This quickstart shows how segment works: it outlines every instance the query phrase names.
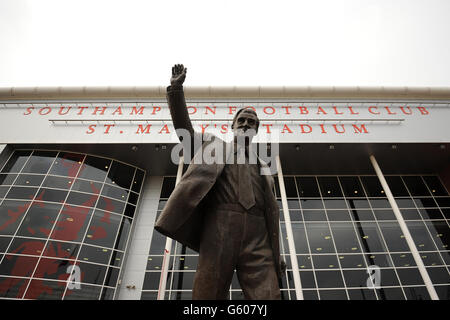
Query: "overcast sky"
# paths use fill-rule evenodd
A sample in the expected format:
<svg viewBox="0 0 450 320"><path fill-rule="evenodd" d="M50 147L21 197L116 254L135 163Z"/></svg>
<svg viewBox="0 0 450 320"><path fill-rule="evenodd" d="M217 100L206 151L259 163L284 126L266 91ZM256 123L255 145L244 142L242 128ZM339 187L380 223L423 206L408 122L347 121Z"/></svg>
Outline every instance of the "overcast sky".
<svg viewBox="0 0 450 320"><path fill-rule="evenodd" d="M151 1L41 0L0 0L0 86L166 86L169 82L171 67L174 63L182 63L189 69L185 86L424 86L450 86L450 0L323 0L297 1L277 0L270 1L230 0Z"/></svg>

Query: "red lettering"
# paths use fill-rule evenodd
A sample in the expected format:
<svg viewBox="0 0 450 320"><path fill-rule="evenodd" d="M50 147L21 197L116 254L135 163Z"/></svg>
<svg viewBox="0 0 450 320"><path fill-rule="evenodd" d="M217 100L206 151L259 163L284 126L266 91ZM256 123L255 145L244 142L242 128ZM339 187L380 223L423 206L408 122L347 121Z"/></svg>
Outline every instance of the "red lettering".
<svg viewBox="0 0 450 320"><path fill-rule="evenodd" d="M275 113L275 109L273 107L269 106L265 107L264 107L263 111L265 114L272 115ZM272 111L273 112L268 112L266 111L269 107Z"/></svg>
<svg viewBox="0 0 450 320"><path fill-rule="evenodd" d="M372 109L377 109L378 111L378 107L376 106L372 106L368 108L368 111L373 114L380 114L380 112L373 112Z"/></svg>
<svg viewBox="0 0 450 320"><path fill-rule="evenodd" d="M215 115L216 113L216 105L215 107L214 105L212 110L211 107L206 106L205 113L206 114L208 114L208 111L212 112L211 113Z"/></svg>
<svg viewBox="0 0 450 320"><path fill-rule="evenodd" d="M287 125L285 124L283 127L283 129L281 133L285 133L286 129L289 133L293 133Z"/></svg>
<svg viewBox="0 0 450 320"><path fill-rule="evenodd" d="M158 113L161 109L162 108L158 106L154 106L151 114L156 114L157 111Z"/></svg>
<svg viewBox="0 0 450 320"><path fill-rule="evenodd" d="M302 134L307 133L311 133L312 131L312 127L309 125L300 124L301 132ZM305 126L308 130L309 131L305 131Z"/></svg>
<svg viewBox="0 0 450 320"><path fill-rule="evenodd" d="M116 115L114 114L118 112L121 116L123 113L122 114L122 110L120 106L117 108L116 109L112 114L112 115Z"/></svg>
<svg viewBox="0 0 450 320"><path fill-rule="evenodd" d="M221 126L221 133L224 134L228 132L228 124L225 124Z"/></svg>
<svg viewBox="0 0 450 320"><path fill-rule="evenodd" d="M281 107L285 109L285 113L287 114L291 114L290 111L291 106L283 106Z"/></svg>
<svg viewBox="0 0 450 320"><path fill-rule="evenodd" d="M323 108L319 106L318 109L317 113L316 114L322 113L326 115L327 114L323 109Z"/></svg>
<svg viewBox="0 0 450 320"><path fill-rule="evenodd" d="M68 114L68 113L72 107L67 107L67 110L64 114L63 111L66 107L62 107L64 106L60 107L60 109L58 113L59 115L63 115Z"/></svg>
<svg viewBox="0 0 450 320"><path fill-rule="evenodd" d="M385 108L388 112L389 115L396 115L397 113L396 112L392 112L389 107L386 106Z"/></svg>
<svg viewBox="0 0 450 320"><path fill-rule="evenodd" d="M100 115L104 115L104 113L107 107L95 107L94 111L93 111L92 115L96 115L99 110L101 110L100 113Z"/></svg>
<svg viewBox="0 0 450 320"><path fill-rule="evenodd" d="M146 125L145 129L142 124L138 125L138 130L137 128L136 134L142 133L149 134L150 132L151 124Z"/></svg>
<svg viewBox="0 0 450 320"><path fill-rule="evenodd" d="M351 114L356 115L360 114L358 113L360 112L355 112L353 111L353 107L352 106L348 106L349 111L350 109Z"/></svg>
<svg viewBox="0 0 450 320"><path fill-rule="evenodd" d="M200 125L202 129L202 133L204 133L206 129L209 125L207 123L205 127L202 123L201 125Z"/></svg>
<svg viewBox="0 0 450 320"><path fill-rule="evenodd" d="M337 125L335 124L333 124L334 130L335 128L336 133L341 134L345 133L345 130L344 125L341 125L342 131L340 131L337 129Z"/></svg>
<svg viewBox="0 0 450 320"><path fill-rule="evenodd" d="M326 134L327 132L324 127L324 124L320 124L321 129L322 131L321 132L322 134Z"/></svg>
<svg viewBox="0 0 450 320"><path fill-rule="evenodd" d="M360 127L359 129L358 126L354 124L352 124L355 133L363 133L363 132L367 134L368 132L368 131L363 123Z"/></svg>
<svg viewBox="0 0 450 320"><path fill-rule="evenodd" d="M406 112L404 109L404 107L400 107L400 110L406 115L411 115L412 113L412 109L409 107L407 107L409 111L410 112Z"/></svg>
<svg viewBox="0 0 450 320"><path fill-rule="evenodd" d="M35 108L31 106L32 107L29 107L27 108L25 113L23 113L23 115L27 115L31 114L33 109Z"/></svg>
<svg viewBox="0 0 450 320"><path fill-rule="evenodd" d="M161 134L163 131L167 134L171 133L170 132L167 124L165 124L159 132L158 134Z"/></svg>
<svg viewBox="0 0 450 320"><path fill-rule="evenodd" d="M429 113L426 109L425 107L417 107L419 111L420 111L422 115L428 115Z"/></svg>
<svg viewBox="0 0 450 320"><path fill-rule="evenodd" d="M39 111L40 116L41 115L46 115L48 114L53 110L49 107L43 107L45 108L41 108ZM48 111L44 113L43 111L45 110L49 110Z"/></svg>
<svg viewBox="0 0 450 320"><path fill-rule="evenodd" d="M143 115L144 106L143 108L143 106L139 108L139 111L135 105L130 113L130 115L133 115L133 113L137 115L138 114Z"/></svg>
<svg viewBox="0 0 450 320"><path fill-rule="evenodd" d="M234 114L232 113L236 112L237 107L235 106L229 106L229 110L228 114Z"/></svg>
<svg viewBox="0 0 450 320"><path fill-rule="evenodd" d="M88 108L87 106L82 106L77 108L81 110L76 114L81 115L82 114L84 110Z"/></svg>
<svg viewBox="0 0 450 320"><path fill-rule="evenodd" d="M187 109L189 114L195 114L197 112L197 108L193 106L188 106ZM190 109L193 109L193 112L189 112Z"/></svg>
<svg viewBox="0 0 450 320"><path fill-rule="evenodd" d="M104 134L109 134L109 132L110 128L116 126L113 124L105 124L104 127L106 128Z"/></svg>
<svg viewBox="0 0 450 320"><path fill-rule="evenodd" d="M272 127L272 124L260 124L264 127L266 127L266 133L270 134L271 132L270 128Z"/></svg>
<svg viewBox="0 0 450 320"><path fill-rule="evenodd" d="M342 115L343 113L338 111L337 107L335 105L333 108L335 112L336 115Z"/></svg>
<svg viewBox="0 0 450 320"><path fill-rule="evenodd" d="M96 125L94 124L89 126L87 132L86 130L86 134L91 134L95 132L95 129Z"/></svg>
<svg viewBox="0 0 450 320"><path fill-rule="evenodd" d="M303 114L308 114L309 112L307 108L308 107L302 106L300 106L299 109L300 109L300 113Z"/></svg>

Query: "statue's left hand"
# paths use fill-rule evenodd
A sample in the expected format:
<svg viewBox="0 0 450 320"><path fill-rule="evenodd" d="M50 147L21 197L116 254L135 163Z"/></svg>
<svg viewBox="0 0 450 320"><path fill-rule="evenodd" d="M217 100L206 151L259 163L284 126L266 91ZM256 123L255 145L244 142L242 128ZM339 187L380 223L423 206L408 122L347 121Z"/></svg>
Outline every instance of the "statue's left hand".
<svg viewBox="0 0 450 320"><path fill-rule="evenodd" d="M181 64L177 64L172 67L172 76L170 81L172 86L179 86L183 85L184 82L186 77L187 68L186 68Z"/></svg>

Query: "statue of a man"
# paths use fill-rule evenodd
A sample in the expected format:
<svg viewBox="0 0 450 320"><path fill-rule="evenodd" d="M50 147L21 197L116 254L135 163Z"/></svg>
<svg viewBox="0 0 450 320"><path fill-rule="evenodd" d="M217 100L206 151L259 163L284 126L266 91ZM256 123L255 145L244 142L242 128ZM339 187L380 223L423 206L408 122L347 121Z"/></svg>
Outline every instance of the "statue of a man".
<svg viewBox="0 0 450 320"><path fill-rule="evenodd" d="M279 209L273 191L274 181L270 174L262 175L263 169L268 169L267 165L255 155L257 161L251 162L253 152L250 147L252 136L258 132L259 120L255 111L251 109L240 109L233 118L232 128L235 141L226 143L213 134L194 132L187 109L182 85L185 79L187 69L182 65L175 65L172 69L171 85L167 89L167 98L174 126L183 144L189 144L193 147L195 139L200 139L200 147L193 151L193 158L187 170L173 191L155 225L156 230L199 252L199 259L193 287L193 299L227 299L234 269L246 299L280 299L279 280L284 272L285 264L280 260L279 237ZM202 160L202 151L212 147L222 148L223 144L227 146L225 153L226 161L206 162ZM245 162L237 160L238 150L244 150ZM187 139L181 132L190 134Z"/></svg>

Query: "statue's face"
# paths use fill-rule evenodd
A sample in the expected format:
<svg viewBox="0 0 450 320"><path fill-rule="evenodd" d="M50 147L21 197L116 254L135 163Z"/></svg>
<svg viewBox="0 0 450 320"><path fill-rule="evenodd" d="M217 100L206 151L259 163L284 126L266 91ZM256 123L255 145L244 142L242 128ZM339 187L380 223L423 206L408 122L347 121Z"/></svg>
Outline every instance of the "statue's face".
<svg viewBox="0 0 450 320"><path fill-rule="evenodd" d="M233 131L236 137L238 135L242 135L246 134L249 129L254 129L250 132L253 132L253 136L257 133L258 127L258 118L254 113L245 111L242 111L235 120L234 124L233 125Z"/></svg>

